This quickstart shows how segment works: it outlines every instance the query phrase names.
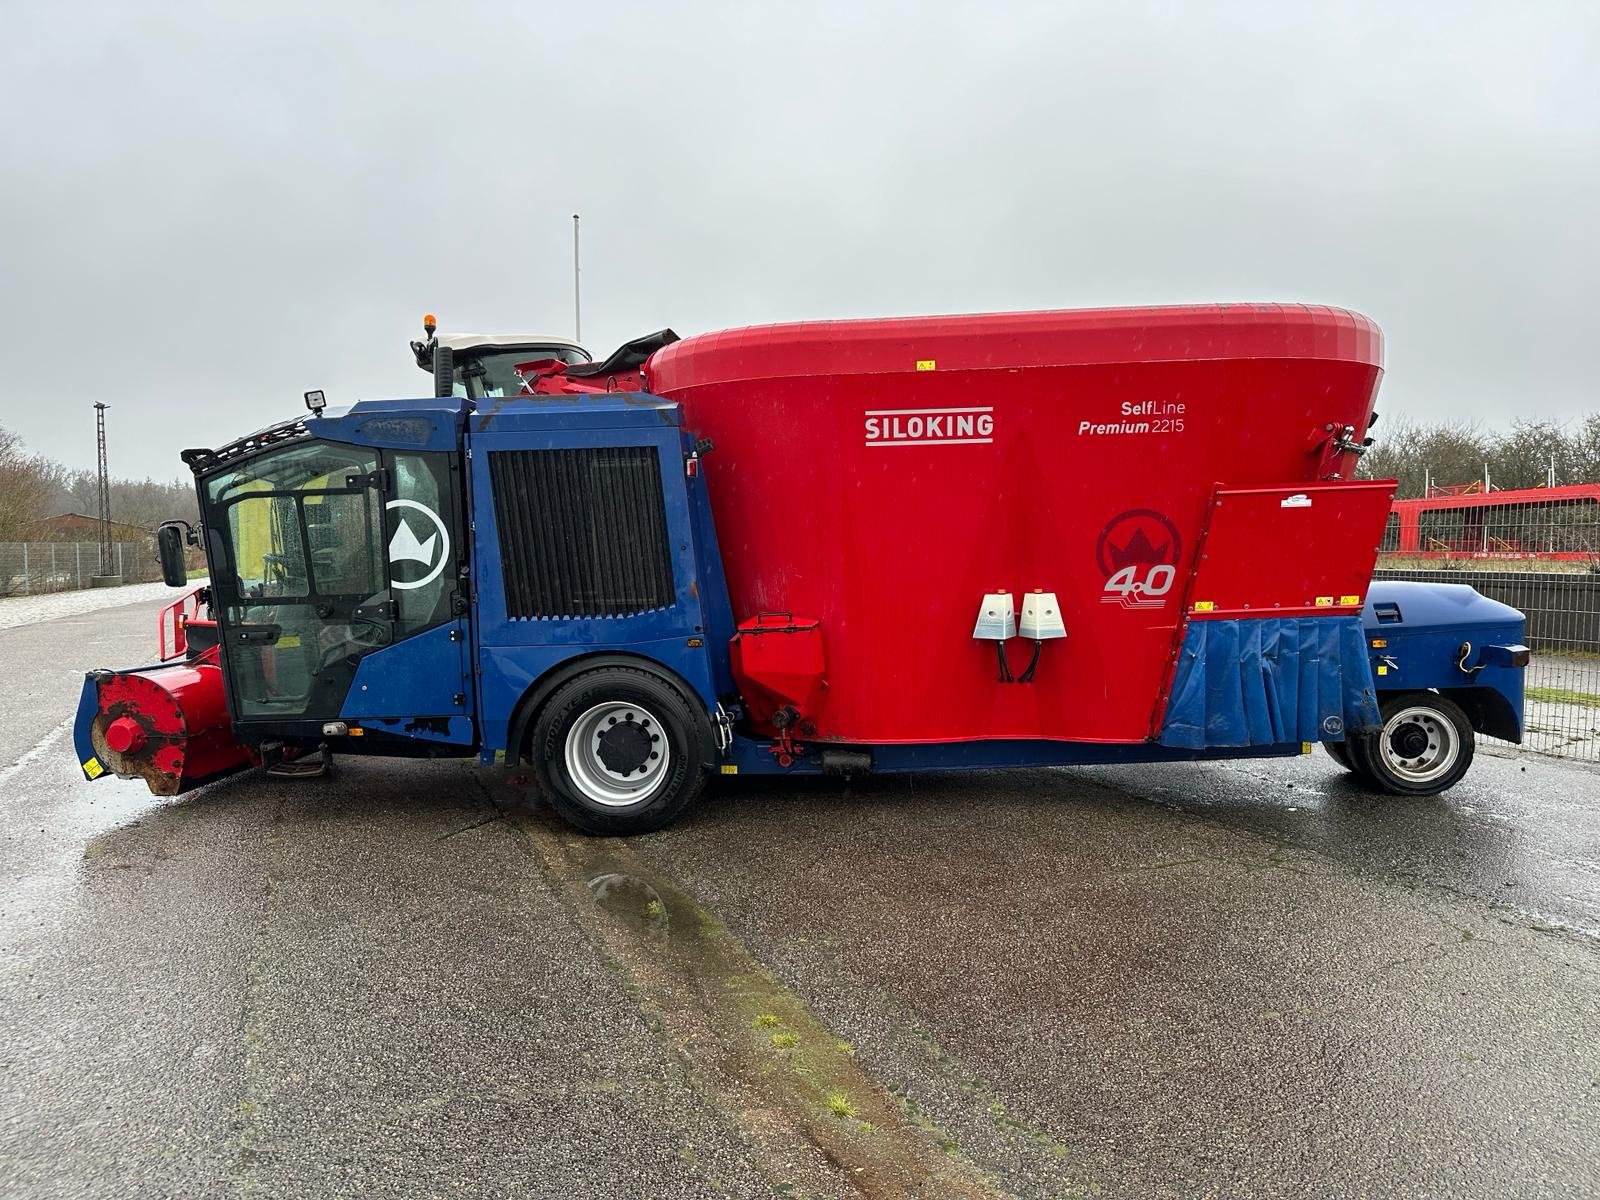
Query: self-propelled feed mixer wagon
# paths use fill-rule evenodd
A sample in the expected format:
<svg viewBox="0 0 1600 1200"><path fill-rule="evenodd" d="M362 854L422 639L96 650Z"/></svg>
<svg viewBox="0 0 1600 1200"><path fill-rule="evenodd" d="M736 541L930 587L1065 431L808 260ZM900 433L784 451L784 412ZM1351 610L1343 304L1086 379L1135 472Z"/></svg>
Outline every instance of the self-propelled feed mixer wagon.
<svg viewBox="0 0 1600 1200"><path fill-rule="evenodd" d="M1330 308L1266 305L1078 311L775 325L679 338L667 331L629 343L598 364L571 342L432 336L412 348L434 377L434 397L321 408L217 449L185 451L200 494L201 527L165 526L159 536L169 583L184 584L185 541L204 550L209 581L164 614L163 664L87 676L75 737L85 776L137 776L169 795L250 766L310 774L335 753L473 757L525 771L568 821L595 833L653 829L679 813L713 773L891 772L1299 754L1319 741L1364 783L1402 795L1441 792L1466 772L1477 734L1522 739L1523 616L1464 587L1371 582L1394 484L1355 478L1381 373L1381 333L1366 317Z"/></svg>

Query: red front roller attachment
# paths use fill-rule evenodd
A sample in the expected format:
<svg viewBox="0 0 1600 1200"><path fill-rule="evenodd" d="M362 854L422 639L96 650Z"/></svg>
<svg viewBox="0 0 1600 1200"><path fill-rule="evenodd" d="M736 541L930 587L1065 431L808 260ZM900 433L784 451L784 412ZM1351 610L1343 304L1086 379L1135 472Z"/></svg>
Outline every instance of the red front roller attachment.
<svg viewBox="0 0 1600 1200"><path fill-rule="evenodd" d="M124 778L143 778L154 795L173 796L257 762L252 752L234 741L225 701L223 679L214 647L186 661L123 672L102 670L87 674L74 737L85 776L91 780L109 772Z"/></svg>

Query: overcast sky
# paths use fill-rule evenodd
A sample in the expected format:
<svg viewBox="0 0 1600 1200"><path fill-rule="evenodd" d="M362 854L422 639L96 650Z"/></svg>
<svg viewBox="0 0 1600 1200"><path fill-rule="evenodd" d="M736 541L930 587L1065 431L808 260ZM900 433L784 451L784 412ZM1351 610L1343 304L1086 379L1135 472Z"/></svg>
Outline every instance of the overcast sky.
<svg viewBox="0 0 1600 1200"><path fill-rule="evenodd" d="M594 352L667 324L682 333L786 319L1229 300L1294 300L1356 307L1387 332L1386 411L1505 424L1516 414L1571 418L1599 408L1592 326L1600 246L1600 5L1576 4L1001 4L457 4L93 4L1 0L0 321L9 358L0 381L0 422L69 465L93 465L93 399L108 400L114 474L177 476L179 447L217 444L300 410L303 390L323 387L332 403L428 391L405 346L430 309L448 330L572 331L570 213L584 214L584 338Z"/></svg>

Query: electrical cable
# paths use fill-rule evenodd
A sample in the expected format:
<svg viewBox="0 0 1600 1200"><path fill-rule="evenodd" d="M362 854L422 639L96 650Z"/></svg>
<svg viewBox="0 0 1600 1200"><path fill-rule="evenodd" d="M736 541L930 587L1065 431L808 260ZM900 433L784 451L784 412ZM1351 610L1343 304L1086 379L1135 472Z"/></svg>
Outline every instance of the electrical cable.
<svg viewBox="0 0 1600 1200"><path fill-rule="evenodd" d="M1033 652L1028 665L1022 673L1017 677L1016 682L1024 684L1031 684L1040 658L1043 644L1042 640L1037 640L1034 646Z"/></svg>
<svg viewBox="0 0 1600 1200"><path fill-rule="evenodd" d="M999 673L998 678L999 683L1005 684L1014 682L1005 653L1004 642L1000 640L994 640L996 649Z"/></svg>

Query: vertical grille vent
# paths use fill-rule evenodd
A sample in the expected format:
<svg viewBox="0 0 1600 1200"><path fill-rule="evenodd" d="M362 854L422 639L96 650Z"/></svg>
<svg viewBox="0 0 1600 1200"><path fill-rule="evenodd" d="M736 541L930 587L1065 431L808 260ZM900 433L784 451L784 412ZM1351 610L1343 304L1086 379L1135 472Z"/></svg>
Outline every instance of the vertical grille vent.
<svg viewBox="0 0 1600 1200"><path fill-rule="evenodd" d="M607 447L578 449L491 451L488 456L509 618L557 618L625 616L672 605L675 597L658 456L654 447Z"/></svg>

